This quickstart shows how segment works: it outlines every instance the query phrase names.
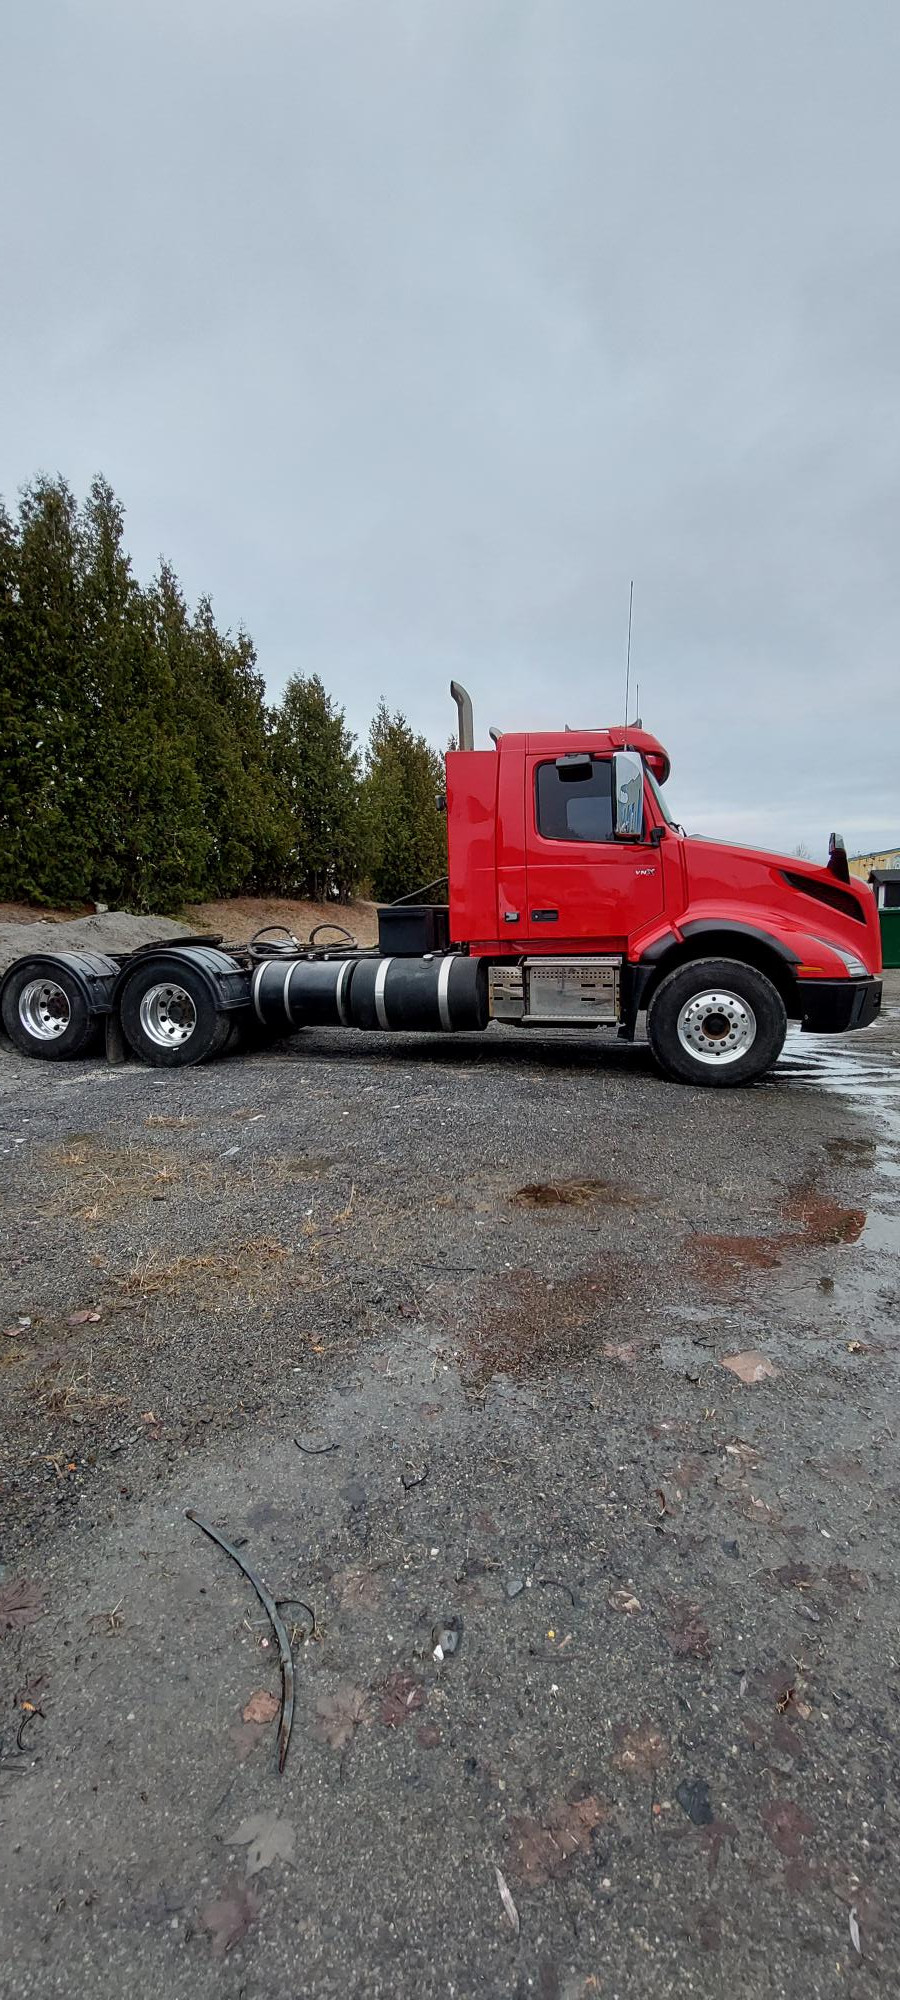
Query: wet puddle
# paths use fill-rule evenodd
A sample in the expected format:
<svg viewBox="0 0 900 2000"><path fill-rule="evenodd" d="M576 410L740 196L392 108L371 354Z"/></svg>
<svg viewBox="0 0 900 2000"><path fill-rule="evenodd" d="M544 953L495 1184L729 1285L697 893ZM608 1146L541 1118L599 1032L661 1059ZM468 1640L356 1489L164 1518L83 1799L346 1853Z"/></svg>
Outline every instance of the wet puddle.
<svg viewBox="0 0 900 2000"><path fill-rule="evenodd" d="M875 1029L844 1037L819 1037L806 1035L796 1028L790 1028L783 1053L768 1087L784 1088L785 1083L798 1089L815 1088L853 1102L870 1113L878 1129L872 1140L832 1140L829 1147L833 1157L850 1161L856 1152L860 1164L868 1164L864 1156L874 1142L878 1149L878 1171L884 1170L883 1141L892 1149L900 1147L900 1008L889 1006ZM898 1177L900 1169L894 1161L895 1173L889 1177Z"/></svg>
<svg viewBox="0 0 900 2000"><path fill-rule="evenodd" d="M798 1224L810 1245L838 1245L850 1251L848 1264L834 1278L819 1281L820 1308L825 1297L848 1326L870 1329L879 1323L886 1334L895 1322L900 1278L900 1213L896 1191L900 1176L900 1008L890 1003L874 1030L840 1038L810 1037L791 1029L776 1075L776 1087L820 1091L852 1105L867 1122L870 1132L854 1137L836 1135L826 1142L826 1153L836 1168L873 1174L877 1201L867 1209L843 1207L811 1190L796 1188L786 1204L786 1217Z"/></svg>

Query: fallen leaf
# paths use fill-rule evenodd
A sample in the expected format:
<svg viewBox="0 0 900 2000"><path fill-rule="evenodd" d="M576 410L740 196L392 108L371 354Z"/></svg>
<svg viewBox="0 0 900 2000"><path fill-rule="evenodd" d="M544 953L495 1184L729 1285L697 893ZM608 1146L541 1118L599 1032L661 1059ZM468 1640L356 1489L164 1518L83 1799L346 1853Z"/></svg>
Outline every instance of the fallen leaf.
<svg viewBox="0 0 900 2000"><path fill-rule="evenodd" d="M743 1382L749 1386L768 1378L777 1378L779 1371L766 1356L756 1350L751 1350L722 1358L720 1364L733 1373Z"/></svg>
<svg viewBox="0 0 900 2000"><path fill-rule="evenodd" d="M862 1593L867 1591L869 1586L868 1575L864 1572L841 1565L831 1564L827 1572L827 1580L829 1587L840 1593L850 1591Z"/></svg>
<svg viewBox="0 0 900 2000"><path fill-rule="evenodd" d="M700 1778L692 1780L683 1780L676 1789L675 1798L682 1809L695 1825L706 1826L713 1824L715 1817L709 1798L708 1782Z"/></svg>
<svg viewBox="0 0 900 2000"><path fill-rule="evenodd" d="M816 1580L817 1572L806 1564L800 1563L784 1565L772 1572L775 1578L783 1588L796 1588L802 1590L808 1590Z"/></svg>
<svg viewBox="0 0 900 2000"><path fill-rule="evenodd" d="M646 1778L666 1764L669 1754L669 1745L657 1725L646 1722L633 1727L622 1724L616 1726L613 1733L615 1745L612 1761L617 1768L628 1775Z"/></svg>
<svg viewBox="0 0 900 2000"><path fill-rule="evenodd" d="M666 1629L666 1636L674 1652L681 1657L692 1657L705 1660L711 1658L711 1642L709 1632L699 1606L690 1599L676 1599L671 1601L669 1608L670 1623Z"/></svg>
<svg viewBox="0 0 900 2000"><path fill-rule="evenodd" d="M21 1630L38 1620L43 1614L44 1608L41 1588L37 1583L14 1580L0 1586L0 1636L4 1636L11 1632Z"/></svg>
<svg viewBox="0 0 900 2000"><path fill-rule="evenodd" d="M495 1875L504 1910L510 1923L514 1935L519 1936L520 1924L517 1910L504 1876L499 1867L495 1865Z"/></svg>
<svg viewBox="0 0 900 2000"><path fill-rule="evenodd" d="M236 1724L231 1727L229 1734L235 1749L238 1763L243 1763L263 1739L264 1731L258 1724Z"/></svg>
<svg viewBox="0 0 900 2000"><path fill-rule="evenodd" d="M424 1705L425 1696L423 1687L411 1676L400 1668L392 1671L383 1684L381 1692L380 1719L384 1726L393 1728L398 1727L414 1712Z"/></svg>
<svg viewBox="0 0 900 2000"><path fill-rule="evenodd" d="M540 1821L529 1815L512 1818L509 1836L514 1844L513 1864L518 1874L532 1886L539 1886L563 1873L576 1856L590 1852L592 1833L608 1814L595 1796L587 1796L571 1803L561 1801L552 1803Z"/></svg>
<svg viewBox="0 0 900 2000"><path fill-rule="evenodd" d="M743 1440L735 1439L725 1445L725 1454L736 1458L751 1470L758 1466L759 1456L758 1450Z"/></svg>
<svg viewBox="0 0 900 2000"><path fill-rule="evenodd" d="M623 1342L621 1343L604 1343L601 1350L604 1357L618 1362L624 1366L629 1366L633 1364L636 1358L637 1351L636 1342Z"/></svg>
<svg viewBox="0 0 900 2000"><path fill-rule="evenodd" d="M431 1749L439 1746L442 1741L442 1735L440 1729L435 1724L427 1724L420 1727L416 1733L416 1740L423 1748Z"/></svg>
<svg viewBox="0 0 900 2000"><path fill-rule="evenodd" d="M748 1492L743 1497L740 1510L744 1519L756 1522L761 1525L767 1526L780 1519L777 1511L769 1506L767 1502L758 1495Z"/></svg>
<svg viewBox="0 0 900 2000"><path fill-rule="evenodd" d="M38 1675L16 1694L17 1705L24 1711L28 1713L34 1713L42 1708L49 1682L47 1675Z"/></svg>
<svg viewBox="0 0 900 2000"><path fill-rule="evenodd" d="M634 1614L641 1610L640 1602L630 1589L622 1587L612 1592L607 1599L608 1608L621 1613Z"/></svg>
<svg viewBox="0 0 900 2000"><path fill-rule="evenodd" d="M257 1723L264 1724L272 1722L279 1714L281 1705L278 1697L266 1690L257 1690L250 1697L242 1712L242 1718L245 1723Z"/></svg>
<svg viewBox="0 0 900 2000"><path fill-rule="evenodd" d="M260 1812L245 1819L228 1840L227 1845L246 1845L248 1849L247 1858L247 1876L251 1877L271 1865L277 1858L289 1863L294 1859L295 1836L294 1829L288 1821L279 1819L275 1813Z"/></svg>
<svg viewBox="0 0 900 2000"><path fill-rule="evenodd" d="M794 1802L774 1800L762 1809L761 1818L769 1838L778 1851L784 1855L793 1858L799 1856L801 1840L814 1832L814 1824L804 1812Z"/></svg>
<svg viewBox="0 0 900 2000"><path fill-rule="evenodd" d="M859 1927L857 1916L857 1909L855 1905L851 1907L849 1914L849 1929L852 1944L857 1953L861 1955L861 1947Z"/></svg>
<svg viewBox="0 0 900 2000"><path fill-rule="evenodd" d="M69 1316L68 1325L73 1326L99 1322L102 1314L96 1310L80 1310Z"/></svg>
<svg viewBox="0 0 900 2000"><path fill-rule="evenodd" d="M353 1609L376 1610L380 1604L383 1593L383 1581L376 1572L362 1568L349 1568L336 1574L332 1580L342 1608Z"/></svg>
<svg viewBox="0 0 900 2000"><path fill-rule="evenodd" d="M208 1903L200 1910L199 1922L210 1934L213 1957L224 1957L244 1936L257 1915L260 1907L258 1897L242 1883L227 1886L221 1895Z"/></svg>
<svg viewBox="0 0 900 2000"><path fill-rule="evenodd" d="M357 1728L366 1719L367 1698L364 1692L350 1683L341 1683L332 1695L323 1694L317 1699L315 1729L317 1736L335 1750L341 1751L350 1743Z"/></svg>

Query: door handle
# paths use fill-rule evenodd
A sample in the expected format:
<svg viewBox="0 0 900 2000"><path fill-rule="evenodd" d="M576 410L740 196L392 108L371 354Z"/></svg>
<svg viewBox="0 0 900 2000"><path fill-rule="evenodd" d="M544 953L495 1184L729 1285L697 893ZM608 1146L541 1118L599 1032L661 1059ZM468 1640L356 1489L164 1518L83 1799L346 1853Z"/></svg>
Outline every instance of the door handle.
<svg viewBox="0 0 900 2000"><path fill-rule="evenodd" d="M543 909L532 909L530 914L532 922L553 922L558 921L559 913L557 909L553 908L545 908Z"/></svg>

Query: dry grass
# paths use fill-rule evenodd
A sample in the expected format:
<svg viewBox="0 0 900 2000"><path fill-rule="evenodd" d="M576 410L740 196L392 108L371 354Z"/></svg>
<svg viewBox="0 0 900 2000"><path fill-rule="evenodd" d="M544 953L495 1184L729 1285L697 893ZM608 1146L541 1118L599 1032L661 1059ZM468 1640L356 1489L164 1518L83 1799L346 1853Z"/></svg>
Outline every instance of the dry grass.
<svg viewBox="0 0 900 2000"><path fill-rule="evenodd" d="M515 1205L536 1208L551 1208L567 1206L584 1206L596 1203L611 1207L637 1208L645 1205L645 1199L638 1191L619 1184L597 1179L574 1179L526 1185L509 1197Z"/></svg>
<svg viewBox="0 0 900 2000"><path fill-rule="evenodd" d="M326 1179L336 1163L327 1155L293 1155L191 1158L170 1144L150 1140L116 1147L97 1135L81 1135L42 1153L39 1162L44 1174L46 1191L39 1213L47 1219L67 1218L91 1225L107 1221L128 1208L167 1197L176 1191L201 1202L216 1200L223 1192L256 1194L275 1187L282 1188ZM175 1132L196 1129L197 1120L152 1114L145 1119L145 1126Z"/></svg>
<svg viewBox="0 0 900 2000"><path fill-rule="evenodd" d="M214 1194L221 1185L222 1172L209 1161L194 1162L169 1148L136 1143L117 1147L92 1134L46 1150L39 1161L49 1184L39 1213L50 1219L62 1217L94 1224L108 1219L135 1203L164 1198L174 1189L188 1187L197 1198Z"/></svg>
<svg viewBox="0 0 900 2000"><path fill-rule="evenodd" d="M288 1274L284 1268L293 1255L291 1247L270 1236L237 1243L215 1246L206 1252L182 1255L167 1259L152 1251L139 1258L129 1272L112 1279L120 1295L135 1301L149 1301L160 1298L200 1302L212 1310L238 1292L251 1306L272 1297L282 1290Z"/></svg>
<svg viewBox="0 0 900 2000"><path fill-rule="evenodd" d="M93 1350L90 1350L85 1362L70 1374L65 1362L59 1359L43 1372L35 1377L31 1385L31 1393L48 1414L83 1417L126 1407L128 1398L120 1395L101 1390L95 1380Z"/></svg>
<svg viewBox="0 0 900 2000"><path fill-rule="evenodd" d="M94 915L94 906L90 904L79 904L64 908L48 908L22 903L0 901L0 924L20 924L42 921L53 923L60 922L70 922L81 917Z"/></svg>
<svg viewBox="0 0 900 2000"><path fill-rule="evenodd" d="M199 1123L197 1119L184 1114L173 1116L161 1114L150 1114L144 1119L145 1128L150 1129L183 1130L197 1129Z"/></svg>

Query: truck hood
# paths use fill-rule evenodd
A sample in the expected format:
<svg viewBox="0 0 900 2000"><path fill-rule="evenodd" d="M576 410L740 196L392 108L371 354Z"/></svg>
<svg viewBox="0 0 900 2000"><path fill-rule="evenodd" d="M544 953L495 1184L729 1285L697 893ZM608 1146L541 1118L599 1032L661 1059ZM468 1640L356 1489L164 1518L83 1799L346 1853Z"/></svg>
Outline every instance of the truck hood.
<svg viewBox="0 0 900 2000"><path fill-rule="evenodd" d="M756 926L791 943L802 959L807 956L803 939L833 942L861 957L874 970L881 964L877 914L871 889L857 880L842 884L827 868L794 856L686 835L681 846L687 893L686 921L719 919Z"/></svg>

